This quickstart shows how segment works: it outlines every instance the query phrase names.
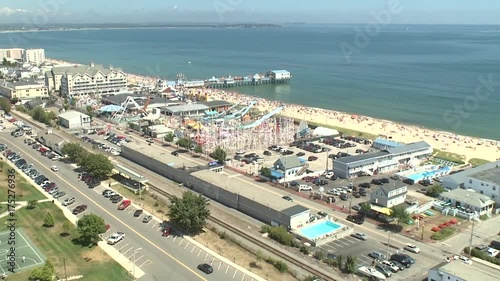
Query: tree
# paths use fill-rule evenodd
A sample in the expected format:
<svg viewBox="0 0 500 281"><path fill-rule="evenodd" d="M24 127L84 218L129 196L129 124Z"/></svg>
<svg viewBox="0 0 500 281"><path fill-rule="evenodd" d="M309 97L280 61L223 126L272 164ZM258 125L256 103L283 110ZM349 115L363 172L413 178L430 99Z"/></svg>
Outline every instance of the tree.
<svg viewBox="0 0 500 281"><path fill-rule="evenodd" d="M91 246L96 245L100 239L99 235L106 232L106 227L105 222L103 218L95 214L85 214L82 218L78 220L77 225L77 229L80 234L80 238L83 244Z"/></svg>
<svg viewBox="0 0 500 281"><path fill-rule="evenodd" d="M351 274L356 272L357 262L357 258L350 255L349 255L346 260L345 264L344 265L344 269L347 273Z"/></svg>
<svg viewBox="0 0 500 281"><path fill-rule="evenodd" d="M85 153L86 153L82 146L80 144L76 143L65 143L62 148L62 150L61 150L63 154L68 156L70 160L75 162Z"/></svg>
<svg viewBox="0 0 500 281"><path fill-rule="evenodd" d="M1 97L0 100L0 109L4 111L7 114L11 111L12 105L8 99L4 97Z"/></svg>
<svg viewBox="0 0 500 281"><path fill-rule="evenodd" d="M49 112L45 112L45 119L44 123L47 125L52 126L54 121L57 119L57 115L56 113L52 111L47 111Z"/></svg>
<svg viewBox="0 0 500 281"><path fill-rule="evenodd" d="M270 178L272 174L270 169L266 167L262 167L260 171L260 173L264 176L268 178Z"/></svg>
<svg viewBox="0 0 500 281"><path fill-rule="evenodd" d="M343 256L341 255L340 254L337 258L337 267L340 269L342 269L343 263Z"/></svg>
<svg viewBox="0 0 500 281"><path fill-rule="evenodd" d="M395 206L391 208L391 214L390 216L394 218L397 222L397 225L400 226L400 223L409 221L411 218L410 214L408 213L404 207L400 206Z"/></svg>
<svg viewBox="0 0 500 281"><path fill-rule="evenodd" d="M31 281L49 281L53 280L54 272L54 267L51 262L47 260L44 266L42 267L37 268L32 271L30 276L29 279Z"/></svg>
<svg viewBox="0 0 500 281"><path fill-rule="evenodd" d="M437 198L442 193L445 191L444 187L440 185L436 184L428 188L426 194L427 195L431 197Z"/></svg>
<svg viewBox="0 0 500 281"><path fill-rule="evenodd" d="M227 154L226 153L221 147L217 147L213 153L212 152L212 157L217 160L219 164L223 165L225 162Z"/></svg>
<svg viewBox="0 0 500 281"><path fill-rule="evenodd" d="M38 106L31 111L31 117L35 120L39 122L44 123L46 122L46 113L44 109L42 107Z"/></svg>
<svg viewBox="0 0 500 281"><path fill-rule="evenodd" d="M363 212L367 212L371 210L371 204L368 202L363 202L359 204L360 207Z"/></svg>
<svg viewBox="0 0 500 281"><path fill-rule="evenodd" d="M194 149L195 154L196 153L200 153L199 154L203 153L203 149L200 145L196 145Z"/></svg>
<svg viewBox="0 0 500 281"><path fill-rule="evenodd" d="M64 236L69 235L69 233L71 230L72 226L70 222L69 221L65 221L62 226Z"/></svg>
<svg viewBox="0 0 500 281"><path fill-rule="evenodd" d="M206 221L210 214L208 207L209 205L208 200L201 195L189 191L183 192L182 198L175 196L169 201L171 201L169 215L172 220L183 230L191 234L199 233L205 225Z"/></svg>
<svg viewBox="0 0 500 281"><path fill-rule="evenodd" d="M88 115L89 115L90 119L92 120L94 116L94 109L91 105L87 105L89 106L86 106L86 110Z"/></svg>
<svg viewBox="0 0 500 281"><path fill-rule="evenodd" d="M170 132L166 134L164 138L165 141L169 143L171 143L174 139L175 137L173 133L171 132Z"/></svg>
<svg viewBox="0 0 500 281"><path fill-rule="evenodd" d="M36 208L37 201L35 200L32 200L28 201L28 203L27 208L31 210Z"/></svg>
<svg viewBox="0 0 500 281"><path fill-rule="evenodd" d="M5 57L4 56L2 63L2 65L7 66L9 66L9 63Z"/></svg>
<svg viewBox="0 0 500 281"><path fill-rule="evenodd" d="M178 140L177 143L178 146L181 147L188 149L190 148L190 139L188 138L182 138Z"/></svg>
<svg viewBox="0 0 500 281"><path fill-rule="evenodd" d="M54 225L54 219L51 213L49 212L48 211L44 219L44 226L47 227L53 227Z"/></svg>
<svg viewBox="0 0 500 281"><path fill-rule="evenodd" d="M89 153L82 163L82 167L93 177L101 179L110 174L113 170L114 166L107 156L100 154L91 154Z"/></svg>

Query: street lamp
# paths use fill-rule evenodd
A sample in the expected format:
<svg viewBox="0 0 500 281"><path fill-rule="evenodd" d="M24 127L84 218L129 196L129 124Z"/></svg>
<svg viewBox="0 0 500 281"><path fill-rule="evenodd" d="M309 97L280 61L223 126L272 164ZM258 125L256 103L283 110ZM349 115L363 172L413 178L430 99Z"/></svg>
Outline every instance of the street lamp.
<svg viewBox="0 0 500 281"><path fill-rule="evenodd" d="M135 281L135 270L136 264L135 266L136 260L136 253L141 250L142 250L142 248L139 248L135 249L133 256L133 277Z"/></svg>
<svg viewBox="0 0 500 281"><path fill-rule="evenodd" d="M349 214L351 214L351 210L352 198L350 198L349 201Z"/></svg>
<svg viewBox="0 0 500 281"><path fill-rule="evenodd" d="M390 241L391 233L392 232L388 231L388 236L387 251L387 257L389 257L389 251Z"/></svg>

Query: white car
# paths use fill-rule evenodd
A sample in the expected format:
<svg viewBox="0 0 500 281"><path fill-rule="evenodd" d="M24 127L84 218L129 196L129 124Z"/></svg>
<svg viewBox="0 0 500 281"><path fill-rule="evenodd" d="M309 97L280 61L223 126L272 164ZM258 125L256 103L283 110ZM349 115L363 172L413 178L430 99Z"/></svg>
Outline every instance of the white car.
<svg viewBox="0 0 500 281"><path fill-rule="evenodd" d="M399 271L400 269L397 265L392 262L392 261L385 260L381 263L383 264L390 268L391 271L395 273Z"/></svg>
<svg viewBox="0 0 500 281"><path fill-rule="evenodd" d="M59 171L58 170L58 167L55 165L53 165L53 167L52 165L50 169L55 172Z"/></svg>
<svg viewBox="0 0 500 281"><path fill-rule="evenodd" d="M328 178L329 178L333 176L334 174L334 172L333 171L329 171L324 175Z"/></svg>
<svg viewBox="0 0 500 281"><path fill-rule="evenodd" d="M299 186L299 191L311 191L313 190L311 186L307 185L303 185L303 184Z"/></svg>
<svg viewBox="0 0 500 281"><path fill-rule="evenodd" d="M473 263L472 260L471 260L468 258L464 256L459 256L458 259L462 261L466 264L471 265Z"/></svg>
<svg viewBox="0 0 500 281"><path fill-rule="evenodd" d="M75 198L73 197L68 197L70 198L66 198L62 203L63 206L68 206L74 203L75 203Z"/></svg>
<svg viewBox="0 0 500 281"><path fill-rule="evenodd" d="M420 249L415 245L411 244L408 244L403 248L407 251L414 253L420 253Z"/></svg>
<svg viewBox="0 0 500 281"><path fill-rule="evenodd" d="M363 233L358 232L351 235L351 236L358 239L363 240L365 240L363 241L367 240L367 235Z"/></svg>
<svg viewBox="0 0 500 281"><path fill-rule="evenodd" d="M113 245L119 242L124 239L125 235L123 232L114 232L107 240L107 244L112 245Z"/></svg>

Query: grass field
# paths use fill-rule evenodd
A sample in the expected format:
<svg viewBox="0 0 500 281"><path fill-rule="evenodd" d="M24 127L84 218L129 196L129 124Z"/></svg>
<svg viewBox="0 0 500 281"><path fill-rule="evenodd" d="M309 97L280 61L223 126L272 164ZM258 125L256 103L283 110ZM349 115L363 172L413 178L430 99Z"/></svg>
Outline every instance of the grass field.
<svg viewBox="0 0 500 281"><path fill-rule="evenodd" d="M471 164L473 166L477 166L485 164L490 163L490 161L483 159L475 158L473 158L469 160L469 164Z"/></svg>
<svg viewBox="0 0 500 281"><path fill-rule="evenodd" d="M15 214L18 220L17 227L22 227L23 229L33 242L54 265L57 276L62 277L64 276L63 264L65 259L66 265L67 275L83 275L82 281L106 280L115 281L128 280L128 272L124 269L103 251L97 247L91 249L73 243L72 240L79 236L75 228L73 228L68 236L63 237L60 233L63 233L62 226L66 219L60 209L50 202L38 203L34 210L29 210L26 208L19 209ZM54 216L55 226L51 228L42 227L46 212L50 212ZM26 281L30 275L30 272L23 272L9 277L9 281ZM7 218L0 218L0 224L4 225Z"/></svg>
<svg viewBox="0 0 500 281"><path fill-rule="evenodd" d="M457 154L455 153L447 152L436 149L435 148L433 152L434 156L434 157L438 158L452 162L459 164L464 164L465 157L462 155Z"/></svg>
<svg viewBox="0 0 500 281"><path fill-rule="evenodd" d="M39 191L31 186L22 175L16 173L15 181L16 181L15 185L15 189L14 189L16 197L16 201L25 201L46 199L46 197ZM8 179L7 177L9 173L9 169L12 169L10 163L6 163L0 160L0 166L2 169L2 173L0 173L0 182L7 187ZM8 188L0 188L0 201L7 201L8 195ZM4 185L1 186L4 187Z"/></svg>

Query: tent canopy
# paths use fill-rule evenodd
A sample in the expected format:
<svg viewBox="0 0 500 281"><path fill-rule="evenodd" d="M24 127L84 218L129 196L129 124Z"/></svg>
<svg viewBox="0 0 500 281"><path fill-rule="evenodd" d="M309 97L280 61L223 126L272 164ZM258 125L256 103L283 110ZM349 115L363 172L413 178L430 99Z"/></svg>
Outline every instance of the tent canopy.
<svg viewBox="0 0 500 281"><path fill-rule="evenodd" d="M116 112L124 109L123 107L116 105L108 105L104 106L97 110L100 112Z"/></svg>
<svg viewBox="0 0 500 281"><path fill-rule="evenodd" d="M330 136L334 136L339 135L339 132L337 130L324 127L318 127L313 130L312 135L317 137Z"/></svg>

